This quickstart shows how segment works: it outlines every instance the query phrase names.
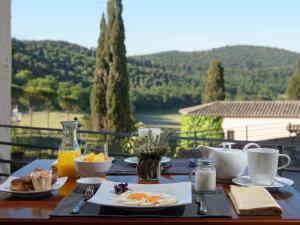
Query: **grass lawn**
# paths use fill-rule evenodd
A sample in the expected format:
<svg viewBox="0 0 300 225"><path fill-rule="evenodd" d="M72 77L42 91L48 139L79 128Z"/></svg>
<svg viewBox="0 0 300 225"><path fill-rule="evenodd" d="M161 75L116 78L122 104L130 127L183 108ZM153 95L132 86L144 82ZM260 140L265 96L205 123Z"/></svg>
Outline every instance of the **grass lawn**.
<svg viewBox="0 0 300 225"><path fill-rule="evenodd" d="M134 115L138 120L143 122L146 126L151 127L171 128L176 129L180 129L181 121L181 115L179 114L177 109L173 109L169 110L153 111L138 112Z"/></svg>
<svg viewBox="0 0 300 225"><path fill-rule="evenodd" d="M134 115L138 120L143 122L146 126L151 127L172 128L176 129L180 129L181 119L181 115L179 114L177 109L171 109L173 110L153 111L138 112ZM60 121L71 120L75 117L81 118L84 114L76 114L70 113L68 117L66 113L62 112L58 112L54 111L55 112L50 112L50 128L61 128ZM47 127L47 112L43 111L33 112L32 122L32 126L37 127ZM30 126L30 115L27 113L23 113L22 118L18 125Z"/></svg>
<svg viewBox="0 0 300 225"><path fill-rule="evenodd" d="M61 121L71 120L75 117L79 118L79 119L84 115L82 114L77 114L69 113L68 117L67 114L68 113L60 112L53 111L55 112L50 112L50 128L61 128L60 120ZM43 111L38 111L40 112L33 112L32 122L32 126L35 127L47 127L47 112ZM24 113L23 112L21 121L17 124L19 125L26 126L30 126L30 114L26 113Z"/></svg>

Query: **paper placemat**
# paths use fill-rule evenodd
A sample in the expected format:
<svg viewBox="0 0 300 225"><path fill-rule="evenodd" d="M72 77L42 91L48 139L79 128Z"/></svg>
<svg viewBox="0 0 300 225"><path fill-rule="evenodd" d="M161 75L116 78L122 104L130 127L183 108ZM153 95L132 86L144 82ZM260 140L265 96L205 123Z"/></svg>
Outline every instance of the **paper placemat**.
<svg viewBox="0 0 300 225"><path fill-rule="evenodd" d="M192 204L164 209L160 211L152 211L148 212L138 211L140 212L123 210L113 207L107 207L88 203L84 206L82 208L79 214L75 215L70 213L75 206L82 198L84 191L78 187L76 187L71 194L64 198L52 212L50 215L52 217L180 217L184 218L203 217L225 217L232 218L232 211L229 206L228 201L223 189L219 188L213 193L206 193L203 198L205 202L208 209L208 215L198 215L197 212L198 206L195 201L196 201L196 195L194 192L192 197L193 201Z"/></svg>

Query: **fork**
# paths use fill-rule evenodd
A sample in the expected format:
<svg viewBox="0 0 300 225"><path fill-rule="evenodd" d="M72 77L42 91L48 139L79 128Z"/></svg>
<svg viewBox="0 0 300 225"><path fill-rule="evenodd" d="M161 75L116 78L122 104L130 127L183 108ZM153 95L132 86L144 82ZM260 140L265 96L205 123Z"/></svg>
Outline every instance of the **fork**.
<svg viewBox="0 0 300 225"><path fill-rule="evenodd" d="M72 214L77 214L79 213L81 208L86 204L87 200L89 200L94 194L94 186L88 186L85 191L83 198L84 199L81 199L79 203L74 207L71 213Z"/></svg>

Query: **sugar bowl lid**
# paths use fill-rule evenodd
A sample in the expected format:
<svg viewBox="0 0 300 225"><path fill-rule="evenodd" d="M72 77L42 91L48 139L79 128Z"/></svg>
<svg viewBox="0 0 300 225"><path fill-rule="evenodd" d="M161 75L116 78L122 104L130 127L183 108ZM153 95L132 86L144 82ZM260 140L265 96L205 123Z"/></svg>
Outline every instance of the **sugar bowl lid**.
<svg viewBox="0 0 300 225"><path fill-rule="evenodd" d="M211 165L209 166L214 165L215 165L215 161L212 159L198 159L197 162L197 166L206 165Z"/></svg>

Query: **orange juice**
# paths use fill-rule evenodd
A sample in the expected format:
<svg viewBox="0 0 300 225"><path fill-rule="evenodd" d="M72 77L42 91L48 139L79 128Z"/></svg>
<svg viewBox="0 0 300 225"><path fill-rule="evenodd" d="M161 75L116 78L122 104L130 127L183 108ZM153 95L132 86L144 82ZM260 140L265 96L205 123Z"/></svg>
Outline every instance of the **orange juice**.
<svg viewBox="0 0 300 225"><path fill-rule="evenodd" d="M69 195L72 191L74 187L74 184L76 184L76 179L78 178L68 178L66 182L63 186L63 187L60 188L58 192L59 194L60 195L65 196Z"/></svg>
<svg viewBox="0 0 300 225"><path fill-rule="evenodd" d="M77 175L77 173L75 169L74 159L80 157L81 155L81 151L79 150L59 150L58 153L58 176L61 177L61 176L76 177Z"/></svg>

